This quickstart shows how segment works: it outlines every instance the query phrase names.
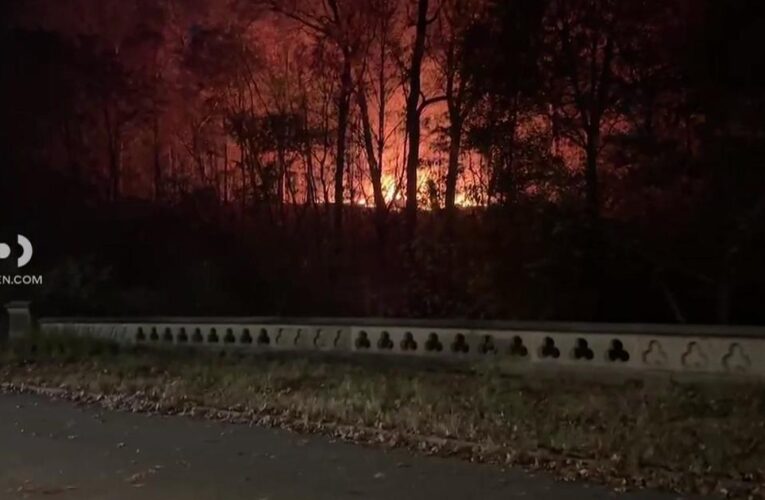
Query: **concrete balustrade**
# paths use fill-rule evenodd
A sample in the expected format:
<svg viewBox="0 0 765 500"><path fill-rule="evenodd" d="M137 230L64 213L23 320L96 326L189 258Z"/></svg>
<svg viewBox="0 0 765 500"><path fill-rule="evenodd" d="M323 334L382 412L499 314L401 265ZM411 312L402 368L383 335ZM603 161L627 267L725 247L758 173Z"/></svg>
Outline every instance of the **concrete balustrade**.
<svg viewBox="0 0 765 500"><path fill-rule="evenodd" d="M560 323L478 322L369 319L199 318L84 319L74 318L39 318L36 329L43 334L68 334L105 339L125 344L137 344L166 348L185 346L207 349L232 349L247 352L286 351L310 351L348 353L356 355L403 356L460 361L498 360L519 370L552 368L567 370L690 373L765 378L765 327L749 327ZM16 303L9 306L10 338L17 338L31 332L32 319L27 304Z"/></svg>

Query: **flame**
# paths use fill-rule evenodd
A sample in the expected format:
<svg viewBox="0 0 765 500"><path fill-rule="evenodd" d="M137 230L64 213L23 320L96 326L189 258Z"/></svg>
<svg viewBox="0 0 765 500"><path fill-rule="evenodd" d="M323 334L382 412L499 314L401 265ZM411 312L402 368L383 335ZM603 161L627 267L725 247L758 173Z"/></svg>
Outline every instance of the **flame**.
<svg viewBox="0 0 765 500"><path fill-rule="evenodd" d="M455 196L455 205L461 207L473 207L477 205L474 200L469 199L466 193L458 190Z"/></svg>
<svg viewBox="0 0 765 500"><path fill-rule="evenodd" d="M405 201L405 191L404 186L399 186L399 180L393 175L389 173L383 173L381 180L381 185L384 199L387 205L391 206L395 209L402 208ZM475 207L479 205L467 192L462 189L458 189L455 198L455 205L464 208ZM374 203L371 192L371 186L369 184L366 195L358 194L352 204L362 207L373 207ZM418 182L421 192L426 189L427 183L429 176L425 175L420 175ZM429 210L428 206L421 206L420 209Z"/></svg>
<svg viewBox="0 0 765 500"><path fill-rule="evenodd" d="M381 180L381 182L383 193L383 197L387 204L391 204L394 200L394 198L401 198L400 192L397 194L397 181L395 177L389 173L383 173Z"/></svg>

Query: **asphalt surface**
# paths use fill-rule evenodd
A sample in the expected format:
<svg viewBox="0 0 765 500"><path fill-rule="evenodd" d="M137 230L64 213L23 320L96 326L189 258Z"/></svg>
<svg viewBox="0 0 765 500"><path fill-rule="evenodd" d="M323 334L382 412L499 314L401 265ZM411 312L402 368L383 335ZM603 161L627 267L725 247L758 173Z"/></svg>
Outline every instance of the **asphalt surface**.
<svg viewBox="0 0 765 500"><path fill-rule="evenodd" d="M405 451L386 451L337 442L324 437L296 435L285 431L177 417L160 417L108 411L29 395L0 395L0 498L184 500L188 499L257 500L392 499L396 500L503 499L633 499L668 500L678 497L651 492L640 492L622 495L592 485L558 482L545 475L445 459L416 456Z"/></svg>

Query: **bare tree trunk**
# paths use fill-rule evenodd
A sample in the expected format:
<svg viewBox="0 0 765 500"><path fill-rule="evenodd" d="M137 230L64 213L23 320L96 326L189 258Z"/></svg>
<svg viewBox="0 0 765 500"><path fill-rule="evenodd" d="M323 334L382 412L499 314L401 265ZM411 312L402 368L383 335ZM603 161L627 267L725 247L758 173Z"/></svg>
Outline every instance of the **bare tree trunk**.
<svg viewBox="0 0 765 500"><path fill-rule="evenodd" d="M308 107L306 95L304 93L302 101L302 108L303 128L305 140L303 145L306 168L306 206L316 207L316 184L314 176L314 169L312 145L308 115Z"/></svg>
<svg viewBox="0 0 765 500"><path fill-rule="evenodd" d="M277 153L278 159L278 166L279 170L278 175L277 200L279 216L284 225L286 222L286 217L287 217L285 204L286 198L286 191L288 191L289 186L287 185L289 181L286 162L286 154L284 145L282 140L280 140L281 144L279 144Z"/></svg>
<svg viewBox="0 0 765 500"><path fill-rule="evenodd" d="M285 153L283 145L279 144L277 147L278 172L277 177L277 202L280 207L284 205L285 199L286 170L286 164Z"/></svg>
<svg viewBox="0 0 765 500"><path fill-rule="evenodd" d="M596 304L594 314L601 308L602 302L603 281L602 262L604 256L603 237L601 230L600 218L599 195L598 174L597 170L599 141L599 121L591 118L592 122L587 131L585 152L586 156L585 172L586 206L587 225L586 229L587 241L586 265L585 270L587 278L594 288Z"/></svg>
<svg viewBox="0 0 765 500"><path fill-rule="evenodd" d="M336 169L335 173L334 192L335 197L334 202L335 206L334 223L336 233L339 235L342 229L343 213L344 185L345 166L347 143L346 139L350 112L350 100L352 92L352 82L350 54L346 53L344 56L342 73L341 78L341 86L338 105L338 120Z"/></svg>
<svg viewBox="0 0 765 500"><path fill-rule="evenodd" d="M316 207L317 203L316 188L316 184L314 176L314 167L312 154L310 150L310 145L308 145L307 150L305 154L306 168L306 204L312 207Z"/></svg>
<svg viewBox="0 0 765 500"><path fill-rule="evenodd" d="M370 177L373 190L373 196L375 208L375 221L378 237L382 242L385 238L385 222L387 210L386 201L384 197L382 185L381 156L376 157L372 134L367 100L364 88L361 85L357 93L361 117L364 145L369 167Z"/></svg>
<svg viewBox="0 0 765 500"><path fill-rule="evenodd" d="M409 74L409 93L407 97L406 114L406 128L409 146L406 167L406 201L405 214L407 237L411 240L415 235L417 220L417 171L420 159L419 152L421 132L420 115L421 78L422 62L424 57L426 36L428 21L427 16L429 4L429 0L418 0L418 9L415 40Z"/></svg>
<svg viewBox="0 0 765 500"><path fill-rule="evenodd" d="M220 182L217 161L215 154L212 150L207 150L207 162L209 167L208 169L210 173L212 185L216 195L216 201L220 201L221 197L220 188Z"/></svg>
<svg viewBox="0 0 765 500"><path fill-rule="evenodd" d="M445 64L446 76L446 98L450 123L448 132L449 138L449 147L445 197L447 232L450 236L453 232L454 217L455 213L456 187L459 169L463 125L465 118L466 110L463 100L465 96L465 82L459 77L462 73L459 68L463 63L457 49L458 40L457 23L461 22L464 12L462 2L456 1L453 5L454 9L451 30L447 47Z"/></svg>
<svg viewBox="0 0 765 500"><path fill-rule="evenodd" d="M599 225L600 213L599 181L597 168L598 162L598 155L600 139L600 120L592 119L593 123L587 132L585 177L586 185L586 201L587 211L590 223L594 228Z"/></svg>
<svg viewBox="0 0 765 500"><path fill-rule="evenodd" d="M461 148L462 129L462 125L460 117L453 117L449 130L450 142L446 182L445 203L445 207L449 226L451 226L455 212L456 188L459 169L459 164Z"/></svg>

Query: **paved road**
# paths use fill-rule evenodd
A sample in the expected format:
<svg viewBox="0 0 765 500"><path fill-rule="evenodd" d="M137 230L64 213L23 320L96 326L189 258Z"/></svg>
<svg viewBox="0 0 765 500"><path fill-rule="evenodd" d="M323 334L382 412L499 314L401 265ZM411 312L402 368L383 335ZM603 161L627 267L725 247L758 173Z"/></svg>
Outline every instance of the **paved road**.
<svg viewBox="0 0 765 500"><path fill-rule="evenodd" d="M451 460L415 456L404 451L384 451L335 442L323 437L305 437L282 431L203 421L180 417L154 417L88 408L28 395L0 395L0 498L185 500L190 499L305 500L378 499L384 500L515 499L606 499L611 498L665 500L676 496L645 492L623 496L588 485L559 483L547 477Z"/></svg>

